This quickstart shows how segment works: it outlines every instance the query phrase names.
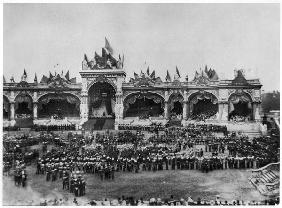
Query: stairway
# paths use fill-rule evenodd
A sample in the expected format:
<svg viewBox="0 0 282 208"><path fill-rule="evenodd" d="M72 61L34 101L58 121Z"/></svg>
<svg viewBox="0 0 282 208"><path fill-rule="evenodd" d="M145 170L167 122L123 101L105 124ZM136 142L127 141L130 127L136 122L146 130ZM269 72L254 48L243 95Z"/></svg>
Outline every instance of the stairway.
<svg viewBox="0 0 282 208"><path fill-rule="evenodd" d="M167 122L169 123L167 123L169 127L173 126L177 126L181 127L182 126L181 121L182 120L176 119L172 119Z"/></svg>
<svg viewBox="0 0 282 208"><path fill-rule="evenodd" d="M115 119L106 119L105 123L103 127L103 129L114 129L114 125Z"/></svg>
<svg viewBox="0 0 282 208"><path fill-rule="evenodd" d="M97 120L94 126L94 130L102 130L106 120L105 118L97 118L99 119L95 119Z"/></svg>
<svg viewBox="0 0 282 208"><path fill-rule="evenodd" d="M15 126L22 128L32 128L34 124L33 121L33 119L31 118L17 118L19 119L15 119L16 123Z"/></svg>
<svg viewBox="0 0 282 208"><path fill-rule="evenodd" d="M89 131L93 130L95 125L97 121L97 119L90 119L87 121L82 125L83 129L87 130L91 130Z"/></svg>
<svg viewBox="0 0 282 208"><path fill-rule="evenodd" d="M252 184L257 188L262 195L269 196L274 196L278 194L279 194L279 184L280 180L279 173L279 163L271 163L261 168L256 170L252 170L253 174L249 179Z"/></svg>
<svg viewBox="0 0 282 208"><path fill-rule="evenodd" d="M115 119L113 118L92 118L94 119L90 119L83 124L82 127L86 130L92 131L93 130L99 130L114 129L114 125Z"/></svg>

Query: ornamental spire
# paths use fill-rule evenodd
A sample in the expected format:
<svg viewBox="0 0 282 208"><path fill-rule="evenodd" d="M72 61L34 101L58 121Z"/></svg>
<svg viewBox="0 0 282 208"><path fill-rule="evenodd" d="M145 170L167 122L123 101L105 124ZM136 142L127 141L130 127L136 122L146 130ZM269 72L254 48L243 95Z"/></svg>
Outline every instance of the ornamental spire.
<svg viewBox="0 0 282 208"><path fill-rule="evenodd" d="M34 83L37 84L38 83L37 78L37 76L35 72Z"/></svg>

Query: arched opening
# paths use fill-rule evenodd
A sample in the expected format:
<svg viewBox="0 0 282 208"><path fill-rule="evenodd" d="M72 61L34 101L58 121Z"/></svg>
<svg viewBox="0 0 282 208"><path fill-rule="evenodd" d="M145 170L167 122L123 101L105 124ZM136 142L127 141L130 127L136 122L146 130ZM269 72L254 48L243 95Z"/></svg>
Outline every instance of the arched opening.
<svg viewBox="0 0 282 208"><path fill-rule="evenodd" d="M198 93L191 97L189 104L190 114L190 118L193 120L197 120L214 119L218 116L216 116L218 113L218 101L216 97L213 94L209 93L202 93L200 94Z"/></svg>
<svg viewBox="0 0 282 208"><path fill-rule="evenodd" d="M15 99L15 117L19 119L26 118L30 118L32 117L33 109L33 102L31 96L27 94L19 94Z"/></svg>
<svg viewBox="0 0 282 208"><path fill-rule="evenodd" d="M62 119L66 117L79 117L80 115L80 100L75 96L71 94L65 93L60 93L58 94L52 93L43 96L39 98L38 105L38 118L50 118L52 117L56 119Z"/></svg>
<svg viewBox="0 0 282 208"><path fill-rule="evenodd" d="M162 115L164 111L163 106L163 98L160 96L156 94L150 93L146 94L135 94L128 97L124 102L124 108L125 116L128 117L138 117L142 119L143 118L154 117L158 117Z"/></svg>
<svg viewBox="0 0 282 208"><path fill-rule="evenodd" d="M98 82L93 84L90 88L88 92L89 100L89 117L92 118L113 117L115 117L115 94L116 94L115 90L113 86L107 82Z"/></svg>
<svg viewBox="0 0 282 208"><path fill-rule="evenodd" d="M183 100L183 96L180 94L174 94L172 95L171 95L168 102L169 104L169 114L170 118L180 118L182 116L183 112L183 103L182 105L184 98Z"/></svg>
<svg viewBox="0 0 282 208"><path fill-rule="evenodd" d="M10 115L10 104L8 98L5 96L3 96L3 119L9 119Z"/></svg>
<svg viewBox="0 0 282 208"><path fill-rule="evenodd" d="M229 112L228 119L231 121L238 121L236 122L242 121L240 122L246 121L253 120L252 111L253 113L252 106L251 97L246 94L234 94L230 96L229 101Z"/></svg>
<svg viewBox="0 0 282 208"><path fill-rule="evenodd" d="M183 111L183 108L181 103L179 102L181 101L177 101L173 103L173 107L171 111L173 113L176 115L182 115Z"/></svg>

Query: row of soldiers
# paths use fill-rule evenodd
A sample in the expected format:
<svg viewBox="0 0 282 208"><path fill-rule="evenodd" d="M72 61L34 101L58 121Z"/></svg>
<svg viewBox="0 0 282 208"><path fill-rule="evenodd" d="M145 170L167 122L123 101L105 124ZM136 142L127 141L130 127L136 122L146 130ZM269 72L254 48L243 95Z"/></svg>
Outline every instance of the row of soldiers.
<svg viewBox="0 0 282 208"><path fill-rule="evenodd" d="M164 155L152 155L147 157L127 158L110 158L106 156L104 157L77 157L70 161L68 160L62 160L58 158L53 158L49 160L40 160L37 165L37 173L42 174L46 173L46 180L56 181L58 178L62 178L65 173L69 171L79 170L88 173L94 173L101 177L101 180L114 179L114 175L115 171L134 172L138 173L140 170L145 171L174 170L180 169L185 170L193 169L204 170L224 169L233 168L258 168L261 160L261 158L245 157L217 156L205 157L202 155L198 157L177 154L171 155L162 154Z"/></svg>
<svg viewBox="0 0 282 208"><path fill-rule="evenodd" d="M76 128L75 129L75 124L66 124L62 125L48 125L50 126L42 125L35 125L33 126L33 130L38 131L56 131L71 130L75 130Z"/></svg>

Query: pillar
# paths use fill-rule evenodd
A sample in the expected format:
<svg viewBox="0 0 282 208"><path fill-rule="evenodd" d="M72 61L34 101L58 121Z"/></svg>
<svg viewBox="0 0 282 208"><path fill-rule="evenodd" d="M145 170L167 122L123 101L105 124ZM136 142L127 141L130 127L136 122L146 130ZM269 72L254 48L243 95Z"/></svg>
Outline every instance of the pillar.
<svg viewBox="0 0 282 208"><path fill-rule="evenodd" d="M187 113L188 107L188 103L189 102L185 101L183 103L183 119L186 120L187 120L188 116Z"/></svg>
<svg viewBox="0 0 282 208"><path fill-rule="evenodd" d="M80 116L82 124L88 120L88 114L89 110L88 107L89 109L88 104L88 95L85 91L84 93L83 91L80 104Z"/></svg>
<svg viewBox="0 0 282 208"><path fill-rule="evenodd" d="M124 118L123 114L124 110L123 100L123 96L122 91L118 92L116 94L115 114L115 130L119 130L118 129L119 124L123 122L123 116Z"/></svg>
<svg viewBox="0 0 282 208"><path fill-rule="evenodd" d="M10 104L10 120L15 120L15 104L16 103L12 102Z"/></svg>
<svg viewBox="0 0 282 208"><path fill-rule="evenodd" d="M228 108L228 102L219 102L218 105L219 116L219 120L224 121L228 121L228 113L229 115Z"/></svg>
<svg viewBox="0 0 282 208"><path fill-rule="evenodd" d="M168 119L168 103L166 100L165 102L164 105L165 103L164 110L164 115L165 119Z"/></svg>
<svg viewBox="0 0 282 208"><path fill-rule="evenodd" d="M38 104L39 103L35 102L33 104L33 119L37 119L38 117Z"/></svg>
<svg viewBox="0 0 282 208"><path fill-rule="evenodd" d="M190 116L190 105L188 101L187 102L187 120Z"/></svg>
<svg viewBox="0 0 282 208"><path fill-rule="evenodd" d="M261 119L260 113L261 103L259 102L254 102L253 105L253 119L256 121L260 121Z"/></svg>

